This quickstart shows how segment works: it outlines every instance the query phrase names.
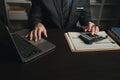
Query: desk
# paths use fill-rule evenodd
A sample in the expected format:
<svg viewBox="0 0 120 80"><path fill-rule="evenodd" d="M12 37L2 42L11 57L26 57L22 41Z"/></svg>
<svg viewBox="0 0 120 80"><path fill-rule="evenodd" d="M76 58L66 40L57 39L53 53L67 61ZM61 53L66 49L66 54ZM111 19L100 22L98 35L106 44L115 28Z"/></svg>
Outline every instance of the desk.
<svg viewBox="0 0 120 80"><path fill-rule="evenodd" d="M34 61L26 64L18 64L11 61L13 60L9 59L5 59L2 57L0 57L1 58L0 65L0 79L3 80L90 80L117 80L115 79L119 80L120 78L120 51L113 51L95 52L71 53L71 52L64 36L64 32L59 30L49 30L48 33L48 40L55 44L57 46L55 51L54 51L49 54ZM4 53L2 52L1 54L5 54L5 51ZM9 57L8 55L7 57ZM7 61L4 61L5 60Z"/></svg>

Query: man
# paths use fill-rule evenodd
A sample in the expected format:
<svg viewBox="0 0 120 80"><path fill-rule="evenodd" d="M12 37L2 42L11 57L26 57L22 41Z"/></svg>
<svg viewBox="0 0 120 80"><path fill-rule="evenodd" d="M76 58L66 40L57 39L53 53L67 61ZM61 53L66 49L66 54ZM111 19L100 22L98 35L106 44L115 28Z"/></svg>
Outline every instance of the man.
<svg viewBox="0 0 120 80"><path fill-rule="evenodd" d="M35 41L40 40L41 38L41 34L43 34L46 38L47 36L47 32L46 27L57 27L61 29L63 29L71 27L75 27L77 22L79 21L81 25L81 26L85 26L84 29L85 31L89 31L92 32L93 35L94 33L99 31L99 30L98 26L94 26L96 25L92 22L91 23L90 14L90 0L30 0L32 1L32 5L30 13L28 23L29 21L29 25L32 30L31 31L26 37L29 37L30 40L33 40L33 37Z"/></svg>

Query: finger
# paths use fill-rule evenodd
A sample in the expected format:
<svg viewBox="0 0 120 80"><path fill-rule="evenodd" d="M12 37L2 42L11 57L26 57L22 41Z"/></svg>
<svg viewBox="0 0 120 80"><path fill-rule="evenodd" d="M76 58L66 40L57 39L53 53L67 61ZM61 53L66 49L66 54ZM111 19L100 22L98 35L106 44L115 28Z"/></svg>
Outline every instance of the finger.
<svg viewBox="0 0 120 80"><path fill-rule="evenodd" d="M38 38L40 41L41 37L41 30L39 28L38 33Z"/></svg>
<svg viewBox="0 0 120 80"><path fill-rule="evenodd" d="M31 31L30 34L30 40L34 39L33 38L33 31Z"/></svg>
<svg viewBox="0 0 120 80"><path fill-rule="evenodd" d="M92 32L91 30L92 34L93 35L94 35L96 28L94 25L92 28Z"/></svg>
<svg viewBox="0 0 120 80"><path fill-rule="evenodd" d="M47 32L45 29L43 32L46 38L47 36L48 38Z"/></svg>
<svg viewBox="0 0 120 80"><path fill-rule="evenodd" d="M92 27L94 26L91 22L88 26L88 30L89 32L92 31Z"/></svg>
<svg viewBox="0 0 120 80"><path fill-rule="evenodd" d="M85 32L87 32L87 29L84 29Z"/></svg>
<svg viewBox="0 0 120 80"><path fill-rule="evenodd" d="M38 31L37 27L34 31L34 37L35 43L38 39L37 32Z"/></svg>
<svg viewBox="0 0 120 80"><path fill-rule="evenodd" d="M88 31L88 27L84 27L83 29L86 33Z"/></svg>
<svg viewBox="0 0 120 80"><path fill-rule="evenodd" d="M27 38L28 38L28 34L24 36L26 37Z"/></svg>
<svg viewBox="0 0 120 80"><path fill-rule="evenodd" d="M95 32L99 32L99 27L97 25L96 28Z"/></svg>

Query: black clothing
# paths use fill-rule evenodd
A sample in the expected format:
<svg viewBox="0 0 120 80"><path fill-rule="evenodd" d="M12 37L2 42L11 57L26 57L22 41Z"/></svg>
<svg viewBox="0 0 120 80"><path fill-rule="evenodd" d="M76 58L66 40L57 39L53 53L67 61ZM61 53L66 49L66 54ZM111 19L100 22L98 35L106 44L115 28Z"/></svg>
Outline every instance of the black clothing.
<svg viewBox="0 0 120 80"><path fill-rule="evenodd" d="M34 27L36 23L40 22L44 25L46 26L44 27L57 27L61 29L68 27L72 27L76 26L77 21L79 21L81 25L87 25L90 20L91 20L90 17L91 19L90 14L90 0L73 0L72 3L71 9L66 23L64 24L63 12L62 9L61 0L31 0L32 2L32 6L30 11L28 23L31 29L32 28Z"/></svg>

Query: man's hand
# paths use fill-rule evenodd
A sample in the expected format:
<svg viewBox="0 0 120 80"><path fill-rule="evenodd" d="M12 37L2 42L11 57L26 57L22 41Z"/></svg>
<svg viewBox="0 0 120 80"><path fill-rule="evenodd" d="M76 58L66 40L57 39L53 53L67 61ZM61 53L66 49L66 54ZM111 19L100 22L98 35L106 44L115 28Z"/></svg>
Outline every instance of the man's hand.
<svg viewBox="0 0 120 80"><path fill-rule="evenodd" d="M94 24L95 23L90 22L89 21L88 26L85 27L84 30L86 33L87 31L92 33L93 34L99 32L99 27Z"/></svg>
<svg viewBox="0 0 120 80"><path fill-rule="evenodd" d="M36 24L34 29L28 34L27 33L26 38L30 38L28 39L33 40L33 38L35 42L41 39L41 34L43 33L44 36L47 37L47 32L43 24L39 23L37 24Z"/></svg>

